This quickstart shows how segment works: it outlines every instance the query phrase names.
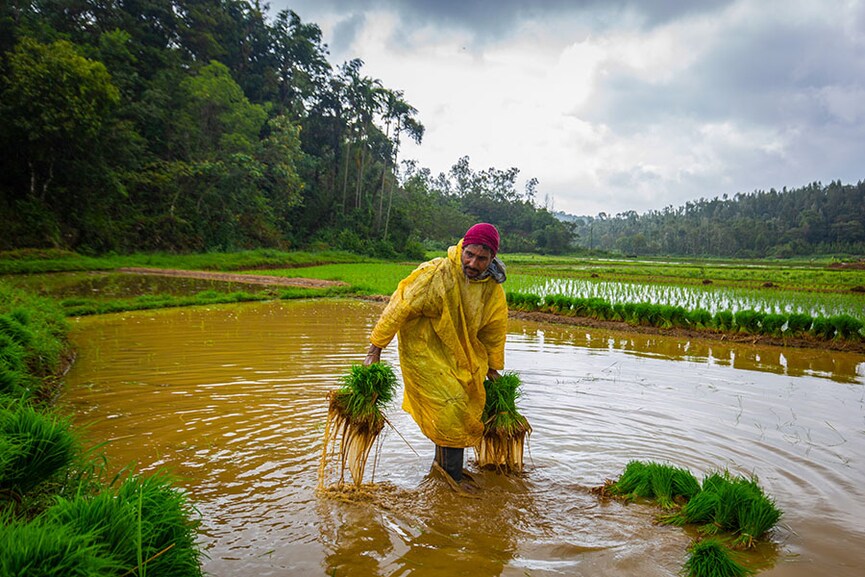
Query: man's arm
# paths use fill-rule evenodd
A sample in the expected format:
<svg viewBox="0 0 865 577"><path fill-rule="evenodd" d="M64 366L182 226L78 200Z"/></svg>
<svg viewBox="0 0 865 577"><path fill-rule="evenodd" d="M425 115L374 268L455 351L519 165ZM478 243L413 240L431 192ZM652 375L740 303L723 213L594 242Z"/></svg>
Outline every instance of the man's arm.
<svg viewBox="0 0 865 577"><path fill-rule="evenodd" d="M380 362L382 348L379 347L373 344L371 344L368 350L367 354L363 363L364 366L368 366L372 364Z"/></svg>

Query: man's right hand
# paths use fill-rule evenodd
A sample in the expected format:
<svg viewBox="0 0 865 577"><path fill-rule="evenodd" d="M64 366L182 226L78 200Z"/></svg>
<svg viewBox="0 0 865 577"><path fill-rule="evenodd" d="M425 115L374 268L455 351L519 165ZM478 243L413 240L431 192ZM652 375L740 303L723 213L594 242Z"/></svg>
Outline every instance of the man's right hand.
<svg viewBox="0 0 865 577"><path fill-rule="evenodd" d="M372 364L380 362L380 358L382 349L381 348L371 344L367 354L363 363L364 366L368 366Z"/></svg>

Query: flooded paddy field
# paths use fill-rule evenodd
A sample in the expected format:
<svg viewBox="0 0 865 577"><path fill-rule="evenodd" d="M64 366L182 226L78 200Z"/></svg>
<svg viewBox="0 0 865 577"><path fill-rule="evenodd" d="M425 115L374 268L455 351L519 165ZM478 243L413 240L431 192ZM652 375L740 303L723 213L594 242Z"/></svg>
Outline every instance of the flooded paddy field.
<svg viewBox="0 0 865 577"><path fill-rule="evenodd" d="M770 539L745 559L764 576L859 575L865 563L863 517L865 513L865 357L855 354L694 341L517 321L509 323L506 368L519 372L525 387L519 406L532 425L525 474L515 479L475 469L469 449L467 466L482 488L477 499L462 498L429 473L434 448L395 402L388 417L400 434L386 427L375 467L375 485L362 500L349 501L315 495L327 395L352 363L363 361L367 336L384 305L351 300L319 300L194 307L88 317L75 321L71 337L79 352L60 402L93 443L104 443L112 471L134 462L143 472L165 467L178 476L202 515L201 543L207 554L204 570L212 576L355 575L433 576L678 575L694 534L687 529L655 525L653 506L599 500L590 490L619 475L629 460L655 460L686 467L699 477L718 468L755 476L785 514ZM395 342L384 351L383 359L399 369Z"/></svg>

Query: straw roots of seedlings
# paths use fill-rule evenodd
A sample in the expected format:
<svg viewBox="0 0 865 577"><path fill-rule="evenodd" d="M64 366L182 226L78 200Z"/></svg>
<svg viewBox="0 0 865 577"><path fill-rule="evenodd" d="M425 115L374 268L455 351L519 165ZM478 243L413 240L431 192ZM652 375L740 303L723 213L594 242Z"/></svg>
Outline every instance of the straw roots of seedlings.
<svg viewBox="0 0 865 577"><path fill-rule="evenodd" d="M517 374L510 372L502 375L497 380L485 380L486 401L482 417L484 424L484 435L475 450L479 467L493 468L507 472L521 472L524 467L524 444L532 430L526 418L516 410L516 400L520 395L521 380Z"/></svg>
<svg viewBox="0 0 865 577"><path fill-rule="evenodd" d="M353 365L349 373L343 377L341 388L328 394L328 413L325 427L323 452L319 472L319 488L325 488L329 458L338 455L339 469L338 484L343 485L345 478L345 471L347 467L356 487L362 484L369 454L386 422L383 409L392 400L396 386L396 377L389 365L377 363L368 366Z"/></svg>

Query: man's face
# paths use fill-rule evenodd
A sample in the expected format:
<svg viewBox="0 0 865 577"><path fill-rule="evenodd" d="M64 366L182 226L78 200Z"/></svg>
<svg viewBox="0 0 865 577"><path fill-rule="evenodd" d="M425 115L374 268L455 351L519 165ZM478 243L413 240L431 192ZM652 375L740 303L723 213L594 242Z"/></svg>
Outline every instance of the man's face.
<svg viewBox="0 0 865 577"><path fill-rule="evenodd" d="M463 271L467 278L474 279L484 273L492 261L492 255L490 250L481 245L471 245L463 246L461 261Z"/></svg>

